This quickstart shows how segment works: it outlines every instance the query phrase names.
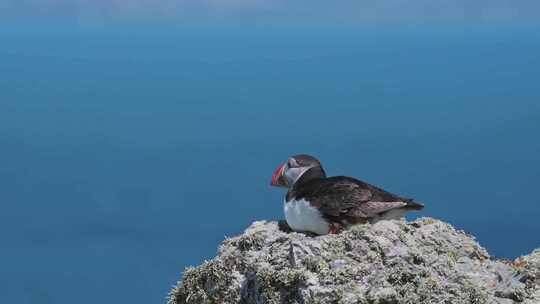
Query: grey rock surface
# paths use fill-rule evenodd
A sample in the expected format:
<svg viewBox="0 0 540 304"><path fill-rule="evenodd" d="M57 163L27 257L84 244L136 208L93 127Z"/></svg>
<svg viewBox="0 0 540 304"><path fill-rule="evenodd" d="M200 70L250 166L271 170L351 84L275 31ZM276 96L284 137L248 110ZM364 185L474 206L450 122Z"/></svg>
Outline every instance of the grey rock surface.
<svg viewBox="0 0 540 304"><path fill-rule="evenodd" d="M371 303L375 304L408 303L495 303L508 304L513 303L540 304L540 249L514 261L494 260L471 236L456 230L449 224L429 218L422 218L412 222L398 221L381 221L374 224L358 225L337 235L315 236L281 230L277 222L262 221L253 223L242 235L224 241L217 257L197 267L186 269L182 279L169 295L169 304L198 303Z"/></svg>

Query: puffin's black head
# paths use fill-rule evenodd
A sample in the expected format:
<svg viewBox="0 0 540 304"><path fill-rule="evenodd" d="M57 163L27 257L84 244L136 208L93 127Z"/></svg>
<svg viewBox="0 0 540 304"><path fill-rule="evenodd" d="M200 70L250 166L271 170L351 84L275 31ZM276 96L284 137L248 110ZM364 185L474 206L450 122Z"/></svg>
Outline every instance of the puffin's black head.
<svg viewBox="0 0 540 304"><path fill-rule="evenodd" d="M278 167L272 176L271 185L273 186L291 188L302 176L304 181L308 177L306 172L310 171L309 178L321 178L325 177L325 174L321 164L315 157L309 155L302 154L289 157L287 161Z"/></svg>

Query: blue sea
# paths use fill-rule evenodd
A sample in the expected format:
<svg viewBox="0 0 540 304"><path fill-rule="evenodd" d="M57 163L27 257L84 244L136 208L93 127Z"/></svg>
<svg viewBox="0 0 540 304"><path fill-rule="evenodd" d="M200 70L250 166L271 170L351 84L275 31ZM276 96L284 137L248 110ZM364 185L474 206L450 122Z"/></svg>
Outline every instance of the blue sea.
<svg viewBox="0 0 540 304"><path fill-rule="evenodd" d="M0 29L0 303L163 303L170 288L180 277L184 268L212 258L223 238L240 234L252 221L281 219L283 190L269 187L272 171L291 154L306 153L319 157L329 175L350 175L426 204L426 209L409 217L429 216L446 221L471 234L496 257L515 258L540 246L540 31L530 26L394 26L374 27L350 24L330 26L259 23L136 22L8 21Z"/></svg>

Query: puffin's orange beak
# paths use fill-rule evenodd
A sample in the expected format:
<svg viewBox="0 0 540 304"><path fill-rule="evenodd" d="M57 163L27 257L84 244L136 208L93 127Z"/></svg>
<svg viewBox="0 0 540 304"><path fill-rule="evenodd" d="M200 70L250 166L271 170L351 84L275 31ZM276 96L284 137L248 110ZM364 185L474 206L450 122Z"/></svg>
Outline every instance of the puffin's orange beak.
<svg viewBox="0 0 540 304"><path fill-rule="evenodd" d="M271 183L272 186L281 187L286 187L286 182L284 178L285 164L282 164L277 168L272 176Z"/></svg>

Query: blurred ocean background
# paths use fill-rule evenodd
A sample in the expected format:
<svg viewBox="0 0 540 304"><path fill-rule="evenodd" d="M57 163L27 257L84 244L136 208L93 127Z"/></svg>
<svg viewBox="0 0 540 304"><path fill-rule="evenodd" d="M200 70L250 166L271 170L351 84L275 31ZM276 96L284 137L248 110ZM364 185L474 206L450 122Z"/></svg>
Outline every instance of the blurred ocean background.
<svg viewBox="0 0 540 304"><path fill-rule="evenodd" d="M183 268L213 257L223 237L237 235L253 221L282 219L282 190L269 187L271 172L291 154L308 153L320 158L329 175L350 175L424 202L426 209L409 217L430 216L442 219L473 235L496 257L514 258L540 246L540 29L540 5L533 1L409 1L387 0L375 3L304 1L92 1L0 1L0 303L163 303L171 286L179 279Z"/></svg>

